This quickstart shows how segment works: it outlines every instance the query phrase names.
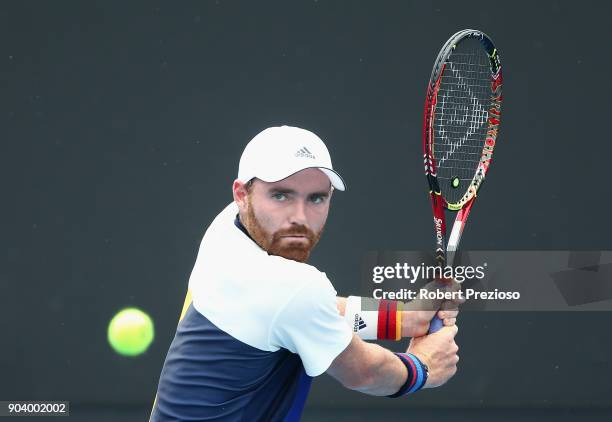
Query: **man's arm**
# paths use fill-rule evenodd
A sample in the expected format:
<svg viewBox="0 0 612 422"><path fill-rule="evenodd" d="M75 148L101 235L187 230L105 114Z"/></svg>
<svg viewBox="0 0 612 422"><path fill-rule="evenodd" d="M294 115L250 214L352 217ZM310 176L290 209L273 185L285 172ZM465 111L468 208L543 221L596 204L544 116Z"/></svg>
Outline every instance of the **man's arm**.
<svg viewBox="0 0 612 422"><path fill-rule="evenodd" d="M355 334L347 347L332 363L326 372L339 381L347 388L371 395L380 396L392 395L398 391L406 381L408 374L406 367L396 355L383 347L363 341ZM408 351L416 356L429 367L429 376L424 388L430 388L440 386L455 374L458 360L457 352L458 348L454 340L457 330L457 326L445 327L436 333L411 341Z"/></svg>
<svg viewBox="0 0 612 422"><path fill-rule="evenodd" d="M380 396L392 395L399 390L406 380L408 374L405 366L396 355L380 346L363 341L358 336L354 335L347 347L332 363L327 373L342 383L344 387L371 395Z"/></svg>
<svg viewBox="0 0 612 422"><path fill-rule="evenodd" d="M337 296L336 298L337 300L337 305L338 311L341 316L345 316L346 304L347 299L344 297Z"/></svg>

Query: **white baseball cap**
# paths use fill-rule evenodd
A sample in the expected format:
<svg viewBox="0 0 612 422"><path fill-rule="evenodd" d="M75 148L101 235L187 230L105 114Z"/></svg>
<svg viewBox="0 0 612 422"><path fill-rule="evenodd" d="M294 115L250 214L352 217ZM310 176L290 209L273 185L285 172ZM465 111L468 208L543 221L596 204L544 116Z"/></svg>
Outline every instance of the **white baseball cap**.
<svg viewBox="0 0 612 422"><path fill-rule="evenodd" d="M295 127L287 126L267 128L255 136L247 145L244 150L239 163L238 180L245 183L255 177L266 182L274 182L279 181L307 168L317 168L327 175L333 187L341 191L345 191L345 183L339 174L333 169L330 154L323 141L316 135L310 131Z"/></svg>

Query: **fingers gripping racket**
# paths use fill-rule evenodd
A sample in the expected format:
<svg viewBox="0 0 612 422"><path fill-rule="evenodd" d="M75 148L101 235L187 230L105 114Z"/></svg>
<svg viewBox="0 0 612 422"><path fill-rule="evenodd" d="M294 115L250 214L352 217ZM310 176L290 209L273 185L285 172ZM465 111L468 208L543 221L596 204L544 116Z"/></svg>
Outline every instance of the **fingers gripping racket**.
<svg viewBox="0 0 612 422"><path fill-rule="evenodd" d="M424 112L423 143L425 172L429 185L434 218L437 264L442 267L452 266L454 257L469 214L481 185L490 166L500 124L502 96L502 72L499 54L490 38L480 31L467 29L454 34L443 46L436 59L428 86ZM455 221L447 241L445 210L456 214ZM435 317L430 324L430 333L438 331L443 325L441 320Z"/></svg>

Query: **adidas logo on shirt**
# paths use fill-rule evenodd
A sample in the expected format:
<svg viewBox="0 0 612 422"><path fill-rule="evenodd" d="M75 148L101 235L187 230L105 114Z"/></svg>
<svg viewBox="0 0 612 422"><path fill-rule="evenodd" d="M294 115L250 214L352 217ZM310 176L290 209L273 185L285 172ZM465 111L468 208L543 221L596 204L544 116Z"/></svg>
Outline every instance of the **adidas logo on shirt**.
<svg viewBox="0 0 612 422"><path fill-rule="evenodd" d="M315 159L315 157L306 147L302 147L301 149L296 152L295 156L299 158L299 157L303 157L308 158Z"/></svg>

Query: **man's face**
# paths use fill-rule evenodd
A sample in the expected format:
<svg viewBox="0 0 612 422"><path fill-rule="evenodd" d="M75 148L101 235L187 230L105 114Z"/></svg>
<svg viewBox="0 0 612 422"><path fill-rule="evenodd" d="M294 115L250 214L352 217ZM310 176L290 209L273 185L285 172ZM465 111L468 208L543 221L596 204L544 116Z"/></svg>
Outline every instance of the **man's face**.
<svg viewBox="0 0 612 422"><path fill-rule="evenodd" d="M318 169L305 169L281 181L270 183L255 179L246 195L242 196L236 192L238 181L234 185L234 195L239 205L241 221L253 239L270 254L301 262L307 261L311 251L319 240L328 215L331 192L331 185L328 177ZM242 188L246 190L243 183Z"/></svg>

